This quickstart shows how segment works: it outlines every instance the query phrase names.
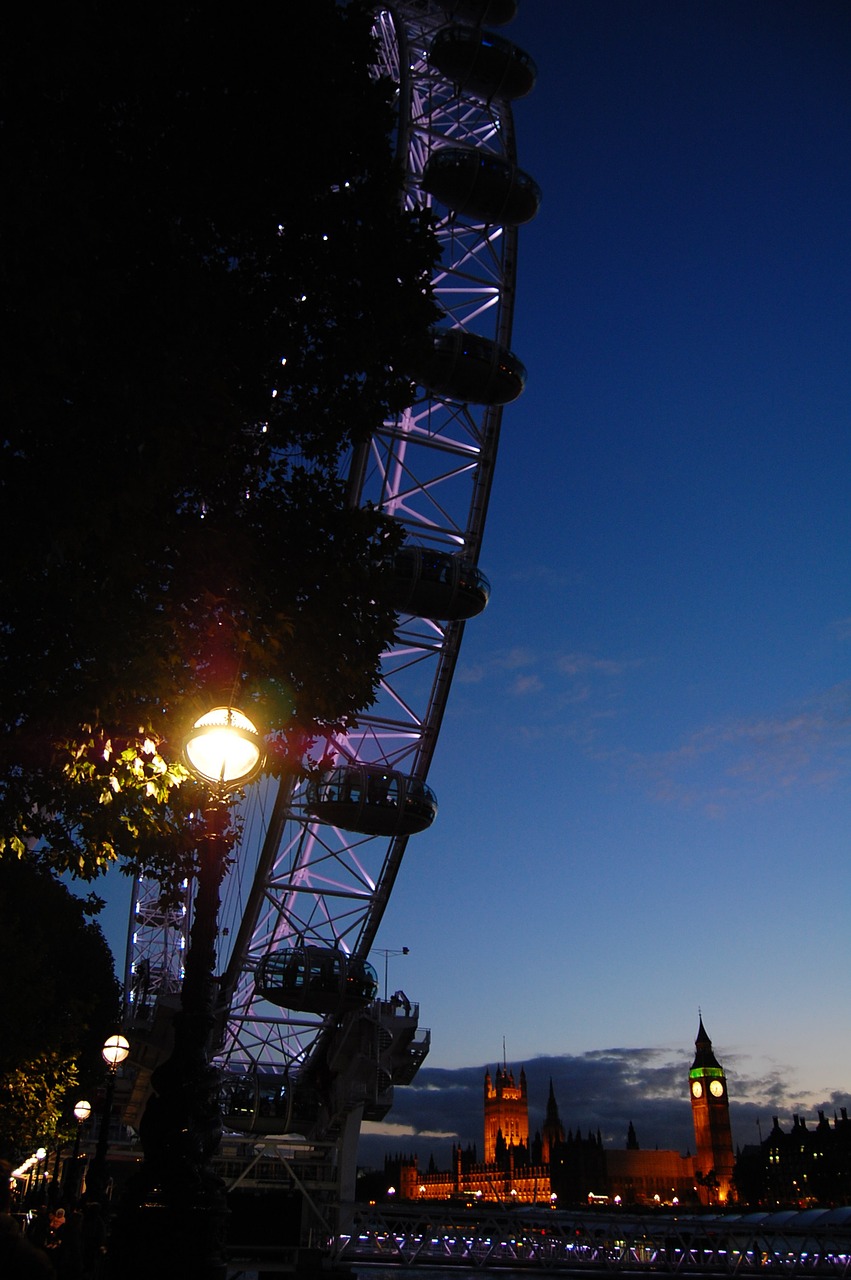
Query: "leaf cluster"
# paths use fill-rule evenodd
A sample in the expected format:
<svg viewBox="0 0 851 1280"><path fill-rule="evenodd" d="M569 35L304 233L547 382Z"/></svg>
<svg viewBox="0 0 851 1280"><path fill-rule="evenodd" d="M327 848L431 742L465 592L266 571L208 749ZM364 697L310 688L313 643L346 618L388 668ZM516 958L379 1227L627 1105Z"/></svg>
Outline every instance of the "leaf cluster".
<svg viewBox="0 0 851 1280"><path fill-rule="evenodd" d="M176 844L192 800L174 801L182 776L175 747L185 722L213 697L246 696L281 741L310 739L357 716L374 699L380 653L392 634L394 614L375 569L399 536L376 511L353 508L341 477L345 457L410 396L409 378L435 312L427 285L436 250L426 223L401 209L389 86L371 77L371 27L365 6L324 0L240 12L239 23L222 26L202 3L183 0L152 13L86 0L42 22L37 11L19 19L20 38L5 52L0 99L6 150L2 285L9 336L2 386L0 508L6 557L0 615L0 856L40 848L53 865L89 876L118 856L142 862L158 836Z"/></svg>

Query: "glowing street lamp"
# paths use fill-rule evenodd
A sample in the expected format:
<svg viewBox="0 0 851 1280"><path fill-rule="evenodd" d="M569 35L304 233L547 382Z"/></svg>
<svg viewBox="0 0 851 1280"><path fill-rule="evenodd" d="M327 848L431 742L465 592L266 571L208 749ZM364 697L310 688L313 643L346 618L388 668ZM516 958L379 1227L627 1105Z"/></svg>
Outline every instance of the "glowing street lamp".
<svg viewBox="0 0 851 1280"><path fill-rule="evenodd" d="M108 1037L101 1051L102 1057L114 1076L117 1067L123 1063L129 1055L130 1049L129 1043L123 1035L118 1034Z"/></svg>
<svg viewBox="0 0 851 1280"><path fill-rule="evenodd" d="M84 1124L90 1117L92 1113L92 1106L87 1100L81 1099L74 1106L73 1113L77 1122L77 1127L73 1149L72 1159L65 1175L66 1198L73 1202L79 1198L81 1180L80 1159L80 1148L82 1129Z"/></svg>
<svg viewBox="0 0 851 1280"><path fill-rule="evenodd" d="M100 1122L96 1152L88 1170L86 1200L102 1201L107 1187L107 1174L106 1170L110 1123L118 1068L128 1057L130 1050L129 1042L123 1035L116 1034L107 1038L100 1053L109 1070L106 1092Z"/></svg>
<svg viewBox="0 0 851 1280"><path fill-rule="evenodd" d="M245 714L232 707L218 707L197 719L184 743L184 756L188 767L196 778L206 784L215 793L223 793L247 785L262 769L264 757L260 735L255 725Z"/></svg>
<svg viewBox="0 0 851 1280"><path fill-rule="evenodd" d="M215 971L220 889L233 840L228 819L232 793L251 782L263 769L264 755L260 731L244 713L231 706L218 706L194 722L182 749L186 766L206 790L207 799L198 838L193 917L185 960L180 1010L174 1017L174 1045L171 1057L151 1074L154 1095L147 1104L140 1131L145 1156L141 1170L132 1180L112 1237L110 1252L115 1260L114 1274L128 1280L156 1274L163 1258L169 1258L170 1273L198 1280L225 1280L224 1250L227 1207L224 1183L211 1167L222 1133L218 1070L210 1062L210 1038L215 1019Z"/></svg>

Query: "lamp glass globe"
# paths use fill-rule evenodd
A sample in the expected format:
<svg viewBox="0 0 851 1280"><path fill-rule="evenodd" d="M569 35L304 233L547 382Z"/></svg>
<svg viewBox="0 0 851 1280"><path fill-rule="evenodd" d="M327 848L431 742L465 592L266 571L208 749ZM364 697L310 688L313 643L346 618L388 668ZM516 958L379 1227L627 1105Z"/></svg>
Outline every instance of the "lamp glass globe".
<svg viewBox="0 0 851 1280"><path fill-rule="evenodd" d="M218 707L198 718L186 740L184 751L189 766L195 774L208 783L225 787L236 786L252 777L262 762L262 748L259 732L251 720L242 712L232 707Z"/></svg>
<svg viewBox="0 0 851 1280"><path fill-rule="evenodd" d="M112 1070L125 1061L129 1054L130 1048L129 1043L123 1035L117 1034L107 1038L102 1050L102 1058Z"/></svg>

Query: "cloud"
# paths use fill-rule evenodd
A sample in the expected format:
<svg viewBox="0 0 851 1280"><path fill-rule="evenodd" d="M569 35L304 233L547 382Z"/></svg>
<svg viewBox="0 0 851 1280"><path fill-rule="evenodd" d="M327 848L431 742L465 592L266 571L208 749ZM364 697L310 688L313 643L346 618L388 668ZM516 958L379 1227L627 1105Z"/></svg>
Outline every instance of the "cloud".
<svg viewBox="0 0 851 1280"><path fill-rule="evenodd" d="M544 687L542 682L536 674L527 674L516 677L511 687L511 692L516 696L522 696L526 694L540 692Z"/></svg>
<svg viewBox="0 0 851 1280"><path fill-rule="evenodd" d="M526 647L516 646L506 650L497 650L469 665L461 663L455 678L462 684L478 684L488 681L500 684L510 694L517 697L544 694L549 702L549 711L556 711L592 699L598 680L612 681L641 664L638 659L616 659L578 652L564 653L549 651L538 652Z"/></svg>
<svg viewBox="0 0 851 1280"><path fill-rule="evenodd" d="M527 1077L531 1134L542 1127L551 1079L565 1129L600 1132L608 1145L623 1145L631 1120L646 1144L683 1149L692 1142L690 1110L684 1088L689 1063L684 1055L651 1048L612 1048L575 1056L539 1057L513 1067L517 1077L522 1064ZM481 1156L483 1139L483 1083L485 1066L452 1070L425 1067L420 1070L412 1086L396 1090L391 1117L400 1145L388 1147L388 1137L365 1133L361 1141L361 1162L379 1164L391 1151L415 1151L424 1163L433 1155L439 1166L448 1167L452 1143L475 1144ZM427 1135L442 1133L452 1136L441 1140Z"/></svg>
<svg viewBox="0 0 851 1280"><path fill-rule="evenodd" d="M496 696L512 697L523 710L511 719L511 736L531 743L560 741L571 744L620 778L639 783L657 802L720 819L741 803L762 803L794 791L833 788L839 780L851 777L851 681L839 683L806 699L754 715L713 722L691 729L665 749L649 752L618 745L615 735L621 718L629 709L630 673L643 665L640 658L602 656L584 651L559 652L519 646L494 651L457 675L461 683L488 683Z"/></svg>
<svg viewBox="0 0 851 1280"><path fill-rule="evenodd" d="M685 808L699 806L710 816L719 816L740 799L764 801L793 789L827 787L848 774L851 763L851 682L843 682L804 702L777 713L719 723L695 730L670 750L644 756L635 755L627 766L632 774L645 780L658 800Z"/></svg>
<svg viewBox="0 0 851 1280"><path fill-rule="evenodd" d="M400 1123L393 1123L385 1121L363 1121L361 1133L364 1135L392 1139L410 1138L415 1136L422 1140L450 1140L457 1139L458 1135L454 1131L440 1130L418 1130L413 1126Z"/></svg>
<svg viewBox="0 0 851 1280"><path fill-rule="evenodd" d="M594 674L606 676L620 676L630 669L640 666L641 662L637 659L626 660L605 659L582 653L571 653L558 656L555 661L556 669L563 674L571 676L578 675Z"/></svg>
<svg viewBox="0 0 851 1280"><path fill-rule="evenodd" d="M512 1066L516 1079L523 1065L528 1085L530 1134L542 1127L551 1079L564 1130L583 1134L599 1132L606 1147L623 1147L631 1121L642 1147L694 1152L694 1136L687 1087L690 1050L627 1046L596 1050L580 1055L539 1056ZM421 1068L412 1086L395 1089L393 1110L383 1123L363 1126L358 1162L367 1167L381 1167L385 1154L416 1153L422 1166L433 1156L439 1168L449 1168L452 1144L475 1145L480 1159L483 1154L483 1083L486 1066L453 1069ZM816 1102L790 1090L791 1071L780 1065L763 1074L749 1073L747 1060L726 1063L731 1086L731 1116L734 1144L742 1146L768 1136L775 1114L788 1131L793 1113L814 1116L814 1110L824 1109L830 1117L842 1106L851 1107L851 1095L835 1091L825 1102ZM492 1075L497 1063L488 1064Z"/></svg>
<svg viewBox="0 0 851 1280"><path fill-rule="evenodd" d="M505 672L515 672L523 668L529 668L537 665L540 659L535 652L525 647L516 646L506 650L495 650L478 662L468 665L462 662L454 678L464 684L478 683L496 676L501 678Z"/></svg>

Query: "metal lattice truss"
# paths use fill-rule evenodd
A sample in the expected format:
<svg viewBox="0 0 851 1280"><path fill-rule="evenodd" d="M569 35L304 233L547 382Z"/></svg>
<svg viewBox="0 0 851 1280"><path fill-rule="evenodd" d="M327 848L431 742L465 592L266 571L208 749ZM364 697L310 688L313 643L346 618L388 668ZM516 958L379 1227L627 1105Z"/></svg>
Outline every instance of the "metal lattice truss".
<svg viewBox="0 0 851 1280"><path fill-rule="evenodd" d="M179 993L182 981L188 907L188 885L185 899L178 906L164 904L157 882L143 879L135 883L128 951L132 959L131 978L127 990L127 1000L137 1023L150 1021L156 1000L160 997Z"/></svg>
<svg viewBox="0 0 851 1280"><path fill-rule="evenodd" d="M244 806L245 836L224 890L222 967L223 1021L219 1060L229 1071L298 1073L332 1029L320 1016L282 1010L263 1002L255 992L255 969L264 955L298 941L333 946L358 957L368 956L402 859L408 838L364 836L313 821L306 812L304 792L286 782L256 786ZM481 149L514 163L514 137L510 108L504 100L487 101L464 93L429 63L428 50L435 33L447 23L446 12L436 3L411 3L385 8L376 15L377 69L399 85L398 146L406 167L405 197L411 207L432 207L442 256L432 283L447 328L467 331L509 346L513 304L516 228L467 220L433 202L421 185L424 166L435 149L447 145ZM427 548L461 553L478 563L502 409L442 400L425 391L404 413L385 423L350 464L349 487L358 502L372 502L404 524L409 541ZM378 699L355 730L328 742L328 753L340 762L375 763L416 778L427 778L465 625L401 615L393 646L383 655Z"/></svg>
<svg viewBox="0 0 851 1280"><path fill-rule="evenodd" d="M413 1203L406 1205L369 1206L357 1209L351 1229L334 1241L335 1260L351 1265L380 1263L406 1267L458 1265L477 1272L506 1267L576 1273L589 1271L716 1276L749 1274L818 1275L842 1278L851 1275L851 1229L845 1209L718 1216L655 1212L635 1215L626 1208L618 1212L571 1213L478 1206L471 1210Z"/></svg>

